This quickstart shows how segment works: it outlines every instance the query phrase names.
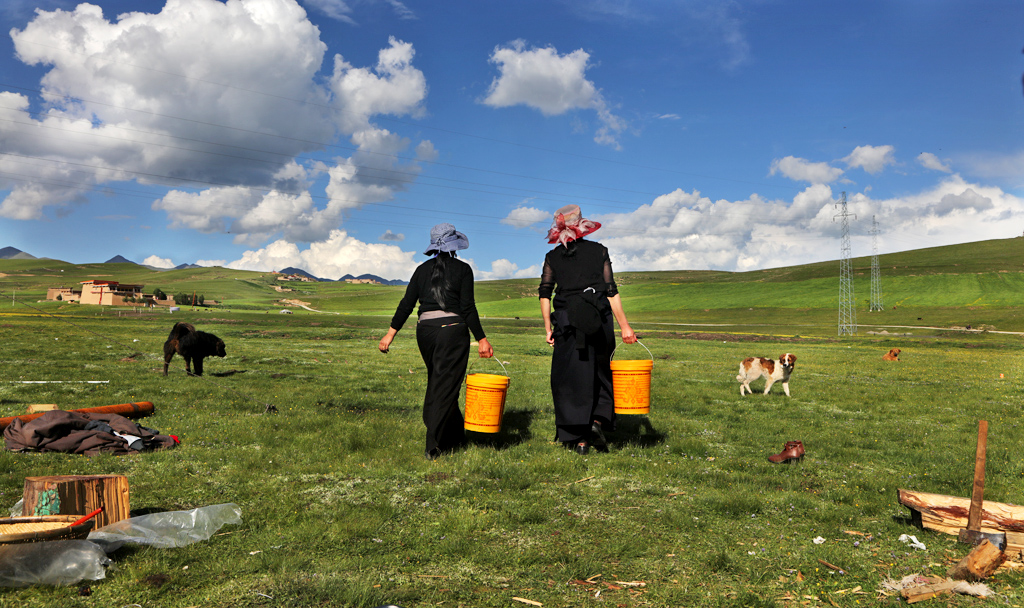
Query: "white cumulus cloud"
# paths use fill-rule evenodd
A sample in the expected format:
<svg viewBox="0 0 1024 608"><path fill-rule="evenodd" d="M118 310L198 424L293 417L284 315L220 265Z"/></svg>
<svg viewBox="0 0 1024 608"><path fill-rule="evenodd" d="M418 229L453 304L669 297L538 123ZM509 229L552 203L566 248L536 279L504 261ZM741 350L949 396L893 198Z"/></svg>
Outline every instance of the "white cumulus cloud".
<svg viewBox="0 0 1024 608"><path fill-rule="evenodd" d="M842 159L850 168L862 168L869 173L873 175L880 173L887 166L895 163L894 151L894 147L890 145L878 146L865 145L856 147L851 154Z"/></svg>
<svg viewBox="0 0 1024 608"><path fill-rule="evenodd" d="M630 212L589 216L604 225L591 237L609 248L615 271L706 269L741 271L803 264L840 257L841 224L836 218L839 211L832 188L825 184L812 184L790 199L767 199L755 194L743 200L713 200L697 191L674 190ZM871 217L878 218L880 230L878 237L883 253L924 247L1019 236L1024 220L1024 200L997 187L969 182L955 174L919 193L888 199L872 199L867 190L847 197L855 257L870 253ZM491 270L480 275L493 278L519 276L503 261L496 261Z"/></svg>
<svg viewBox="0 0 1024 608"><path fill-rule="evenodd" d="M825 184L833 182L843 174L843 170L831 166L824 162L812 162L802 158L788 156L781 159L775 159L771 164L769 175L780 174L795 181L804 181L814 184Z"/></svg>
<svg viewBox="0 0 1024 608"><path fill-rule="evenodd" d="M464 260L473 268L475 280L485 281L487 280L518 279L539 278L541 273L541 264L532 265L526 268L521 268L516 264L507 259L502 258L491 262L491 270L481 270L473 259L468 259Z"/></svg>
<svg viewBox="0 0 1024 608"><path fill-rule="evenodd" d="M0 218L42 220L51 212L67 213L98 185L130 181L173 188L153 203L153 209L164 211L172 229L233 233L235 242L255 246L279 238L295 242L323 241L344 222L346 212L363 204L387 201L417 178L420 161L438 157L430 141L413 142L373 125L375 115L421 115L427 90L425 75L413 65L413 45L391 37L372 67L357 67L336 54L327 74L322 71L327 50L319 31L296 0L169 0L158 13L129 12L109 21L98 6L82 3L73 10L40 10L23 29L10 32L20 62L46 67L40 113L29 113L33 101L24 94L1 91L0 127L0 175L32 175L21 180L0 177ZM331 145L337 137L347 137L358 151L327 163L307 158ZM312 0L320 9L346 15L350 5L337 0ZM331 177L324 193L309 191L316 175L325 172ZM414 159L400 161L396 155L414 148ZM401 13L402 3L391 1L392 9Z"/></svg>
<svg viewBox="0 0 1024 608"><path fill-rule="evenodd" d="M939 171L947 173L951 173L951 169L947 163L943 163L936 155L932 153L925 152L918 155L917 159L920 164L927 169Z"/></svg>
<svg viewBox="0 0 1024 608"><path fill-rule="evenodd" d="M626 123L612 112L608 104L594 83L586 78L590 55L581 49L561 56L553 46L528 49L522 40L516 40L508 46L496 46L489 60L498 66L499 74L492 82L483 103L496 108L524 105L538 110L546 116L561 115L573 110L595 110L601 125L593 138L599 143L618 147L617 137L626 127Z"/></svg>
<svg viewBox="0 0 1024 608"><path fill-rule="evenodd" d="M522 228L547 220L551 220L551 213L543 210L532 207L517 207L510 212L506 217L501 220L501 223L512 226L516 228Z"/></svg>
<svg viewBox="0 0 1024 608"><path fill-rule="evenodd" d="M174 268L176 265L173 261L167 258L162 258L156 255L152 255L142 260L142 265L151 266L155 268Z"/></svg>
<svg viewBox="0 0 1024 608"><path fill-rule="evenodd" d="M326 240L312 243L304 250L294 243L283 240L277 240L260 249L245 251L241 258L225 265L229 268L249 270L267 271L290 267L298 267L316 276L333 279L349 274L357 275L367 273L378 275L384 278L408 280L417 264L413 261L414 252L406 252L396 245L382 244L369 244L349 236L344 230L333 230Z"/></svg>

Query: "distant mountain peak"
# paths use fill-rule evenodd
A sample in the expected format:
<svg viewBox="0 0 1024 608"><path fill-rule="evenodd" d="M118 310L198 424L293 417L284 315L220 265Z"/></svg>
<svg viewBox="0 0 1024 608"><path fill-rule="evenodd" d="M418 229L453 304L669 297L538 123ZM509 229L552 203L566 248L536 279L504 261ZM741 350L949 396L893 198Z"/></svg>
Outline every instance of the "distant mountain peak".
<svg viewBox="0 0 1024 608"><path fill-rule="evenodd" d="M284 275L292 276L296 275L306 277L313 280L318 281L323 281L324 279L317 277L302 269L293 267L288 267L278 271L279 274Z"/></svg>
<svg viewBox="0 0 1024 608"><path fill-rule="evenodd" d="M136 264L136 263L120 255L116 255L116 256L106 261L105 263L125 263Z"/></svg>
<svg viewBox="0 0 1024 608"><path fill-rule="evenodd" d="M37 259L36 257L31 255L16 248L8 246L0 250L0 259Z"/></svg>

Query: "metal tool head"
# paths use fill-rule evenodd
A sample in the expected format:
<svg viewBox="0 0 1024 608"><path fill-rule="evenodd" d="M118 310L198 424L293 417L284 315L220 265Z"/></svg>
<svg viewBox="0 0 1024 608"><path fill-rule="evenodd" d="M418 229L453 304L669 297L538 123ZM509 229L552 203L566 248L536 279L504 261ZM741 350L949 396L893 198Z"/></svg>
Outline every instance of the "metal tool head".
<svg viewBox="0 0 1024 608"><path fill-rule="evenodd" d="M1001 551L1005 551L1007 540L1005 533L990 533L977 530L961 529L958 534L958 541L965 544L976 545L980 544L982 541L987 540L997 547Z"/></svg>

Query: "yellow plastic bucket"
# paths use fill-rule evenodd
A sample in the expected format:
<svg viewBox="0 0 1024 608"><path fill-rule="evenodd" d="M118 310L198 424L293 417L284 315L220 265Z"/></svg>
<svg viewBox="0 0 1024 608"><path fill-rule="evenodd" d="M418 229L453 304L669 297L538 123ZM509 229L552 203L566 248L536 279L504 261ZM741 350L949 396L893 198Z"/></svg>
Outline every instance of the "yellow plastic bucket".
<svg viewBox="0 0 1024 608"><path fill-rule="evenodd" d="M653 367L653 354L651 360L636 360L610 361L613 381L614 410L616 414L634 415L639 414L649 414L650 408L651 374ZM651 354L648 348L638 341L636 342L642 346Z"/></svg>
<svg viewBox="0 0 1024 608"><path fill-rule="evenodd" d="M466 430L484 433L498 433L500 429L510 380L508 376L491 374L475 373L467 375L466 382L466 399L465 403L464 426ZM505 366L498 361L499 365Z"/></svg>

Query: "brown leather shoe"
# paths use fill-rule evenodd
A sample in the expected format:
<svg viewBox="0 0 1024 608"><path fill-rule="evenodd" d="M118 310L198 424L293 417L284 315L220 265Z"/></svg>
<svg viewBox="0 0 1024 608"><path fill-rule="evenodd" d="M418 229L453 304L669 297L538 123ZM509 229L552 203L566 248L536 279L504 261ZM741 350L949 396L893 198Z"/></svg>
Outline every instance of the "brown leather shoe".
<svg viewBox="0 0 1024 608"><path fill-rule="evenodd" d="M775 463L787 463L792 461L799 460L804 456L805 451L801 441L790 441L785 444L783 449L779 454L775 454L768 457L768 461Z"/></svg>

